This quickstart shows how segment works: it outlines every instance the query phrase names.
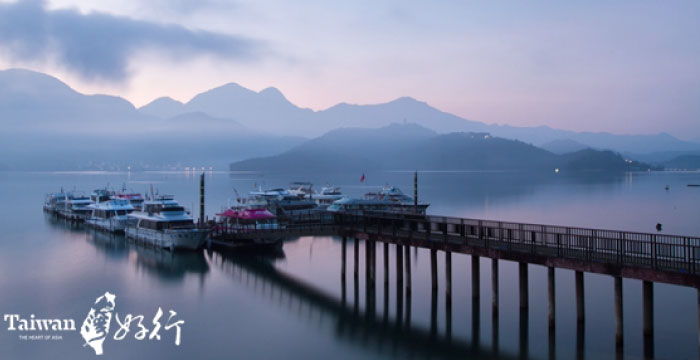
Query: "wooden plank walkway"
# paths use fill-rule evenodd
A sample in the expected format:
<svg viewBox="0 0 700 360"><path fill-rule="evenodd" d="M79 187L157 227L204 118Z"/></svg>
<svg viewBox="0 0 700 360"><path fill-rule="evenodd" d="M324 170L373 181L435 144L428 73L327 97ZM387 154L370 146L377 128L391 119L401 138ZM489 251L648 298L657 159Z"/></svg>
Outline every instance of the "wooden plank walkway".
<svg viewBox="0 0 700 360"><path fill-rule="evenodd" d="M437 216L419 217L385 213L341 214L335 219L341 226L343 235L435 249L570 269L694 287L700 287L700 238L693 237L559 226L494 221Z"/></svg>

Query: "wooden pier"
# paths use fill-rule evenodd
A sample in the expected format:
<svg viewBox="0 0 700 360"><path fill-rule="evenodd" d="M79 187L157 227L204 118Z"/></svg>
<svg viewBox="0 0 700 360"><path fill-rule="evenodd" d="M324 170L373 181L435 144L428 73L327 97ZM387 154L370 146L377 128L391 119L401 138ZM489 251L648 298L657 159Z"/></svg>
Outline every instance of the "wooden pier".
<svg viewBox="0 0 700 360"><path fill-rule="evenodd" d="M437 292L437 251L445 252L446 297L451 299L451 253L469 254L472 258L472 297L480 297L479 261L482 256L492 260L493 316L498 317L498 259L519 262L519 301L521 313L521 333L527 325L529 303L528 284L528 264L534 264L548 267L548 320L550 338L554 336L555 312L555 297L554 276L556 268L574 270L578 333L582 334L585 320L584 273L604 274L614 277L615 338L618 356L622 356L624 334L622 300L622 279L626 278L642 280L643 325L644 353L646 358L653 358L654 283L658 282L698 288L698 310L700 315L700 238L693 237L559 226L505 222L437 216L414 216L399 214L365 212L361 214L336 214L335 222L339 227L341 236L370 242L370 249L377 242L396 244L397 249L415 247L430 249L432 293ZM401 282L402 262L397 251L397 281ZM368 266L376 266L372 260Z"/></svg>
<svg viewBox="0 0 700 360"><path fill-rule="evenodd" d="M410 247L429 248L432 290L435 295L438 289L437 252L444 252L447 306L451 306L452 282L452 253L471 255L472 297L480 298L479 262L482 257L492 260L492 314L497 318L499 309L498 288L499 279L498 260L519 262L519 301L521 313L521 326L527 326L529 302L528 283L528 266L532 264L548 267L548 320L550 336L554 336L555 312L555 294L554 277L556 268L573 270L574 274L577 322L582 329L585 322L585 273L605 274L614 277L615 336L618 353L622 353L624 335L622 299L622 282L624 278L641 280L643 284L642 298L644 347L645 357L653 357L654 313L653 295L655 282L679 285L700 289L700 238L694 237L560 226L495 221L438 216L365 212L354 214L324 213L313 219L308 216L290 219L284 230L253 230L257 236L289 236L336 235L342 237L343 245L341 264L343 283L346 275L347 255L345 245L348 239L354 239L354 279L358 278L358 241L367 241L365 258L367 291L365 296L374 297L376 277L376 243L384 243L384 283L388 287L388 244L396 244L396 286L407 294L411 293L411 263L408 255ZM235 234L230 234L226 241L235 241ZM700 290L698 290L698 305L700 314ZM477 307L473 313L480 313Z"/></svg>

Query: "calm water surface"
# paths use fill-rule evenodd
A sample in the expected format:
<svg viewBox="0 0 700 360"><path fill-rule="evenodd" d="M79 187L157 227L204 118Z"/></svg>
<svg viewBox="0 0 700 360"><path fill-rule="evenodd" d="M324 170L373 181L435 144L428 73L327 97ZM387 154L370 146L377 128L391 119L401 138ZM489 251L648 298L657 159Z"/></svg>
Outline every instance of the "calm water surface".
<svg viewBox="0 0 700 360"><path fill-rule="evenodd" d="M471 300L470 256L453 254L453 294L449 307L444 291L444 255L439 253L440 285L436 299L431 295L428 251L411 249L413 273L411 298L397 297L394 266L395 247L389 247L389 287L384 287L383 245L378 245L375 315L368 315L364 279L364 242L360 242L360 275L356 293L351 260L343 292L340 267L341 241L335 237L308 237L288 239L281 254L254 258L205 251L173 254L130 244L122 238L91 231L45 216L41 209L44 194L62 188L88 191L107 186L144 192L151 184L161 193L172 193L197 216L199 177L182 172L162 173L0 173L0 313L45 318L73 318L79 327L97 296L109 291L116 294L117 314L143 314L148 327L158 307L175 310L178 318L183 320L181 346L174 346L174 331L161 332L161 340L134 340L133 331L121 342L110 337L104 342L105 359L144 358L270 359L443 358L521 358L546 359L549 355L545 267L530 266L530 309L526 319L518 310L517 263L500 261L500 314L495 332L491 311L491 260L481 259L481 297L476 307ZM454 216L653 232L657 223L663 224L663 234L700 235L700 189L685 186L689 183L700 183L700 173L656 173L572 176L509 173L421 172L419 198L432 204L429 213ZM556 358L614 359L613 278L606 276L585 274L586 323L584 329L576 329L573 273L556 270ZM406 172L367 173L367 182L359 183L360 174L310 174L207 173L206 213L210 215L226 207L236 190L243 195L257 186L285 186L293 180L309 180L319 187L327 183L341 186L346 194L360 195L390 182L412 192L412 173ZM655 355L657 359L698 358L698 330L697 295L694 289L655 283ZM2 359L95 358L77 331L61 333L63 340L23 341L3 323L0 332ZM642 358L641 281L624 280L625 358ZM348 256L353 254L352 242L348 242Z"/></svg>

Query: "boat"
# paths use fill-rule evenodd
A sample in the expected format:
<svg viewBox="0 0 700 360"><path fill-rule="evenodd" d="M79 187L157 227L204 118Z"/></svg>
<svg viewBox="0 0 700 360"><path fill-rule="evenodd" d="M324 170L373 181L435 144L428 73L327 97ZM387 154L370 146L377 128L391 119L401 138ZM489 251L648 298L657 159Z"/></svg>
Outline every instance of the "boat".
<svg viewBox="0 0 700 360"><path fill-rule="evenodd" d="M90 200L94 203L99 203L107 201L111 199L113 195L113 192L109 191L106 189L97 189L92 192L90 196Z"/></svg>
<svg viewBox="0 0 700 360"><path fill-rule="evenodd" d="M313 194L313 186L311 183L307 182L293 182L290 186L288 192L293 195L301 197L305 197L309 195Z"/></svg>
<svg viewBox="0 0 700 360"><path fill-rule="evenodd" d="M97 228L111 232L124 232L129 221L133 221L127 215L134 211L134 207L130 204L128 200L122 199L110 199L110 200L94 203L88 206L91 210L91 215L84 221L89 225L93 226Z"/></svg>
<svg viewBox="0 0 700 360"><path fill-rule="evenodd" d="M284 229L284 225L279 223L276 216L266 209L260 208L254 208L238 206L230 208L217 215L218 219L215 226L213 237L214 242L231 249L252 250L281 249L284 240L284 236L274 231Z"/></svg>
<svg viewBox="0 0 700 360"><path fill-rule="evenodd" d="M249 199L247 203L249 208L262 208L266 209L276 216L279 217L291 216L299 214L304 214L319 210L316 202L301 195L295 195L286 190L281 188L276 189L251 191Z"/></svg>
<svg viewBox="0 0 700 360"><path fill-rule="evenodd" d="M87 218L91 211L92 210L88 207L92 202L89 197L79 192L66 192L66 197L62 208L58 208L57 211L58 215L70 220L83 221Z"/></svg>
<svg viewBox="0 0 700 360"><path fill-rule="evenodd" d="M366 212L389 212L406 214L411 215L425 215L429 204L415 204L413 198L404 194L399 188L392 186L386 186L376 193L371 192L366 194L363 199L356 199L345 197L334 202L326 209L331 212L349 212L362 214Z"/></svg>
<svg viewBox="0 0 700 360"><path fill-rule="evenodd" d="M389 211L394 212L414 214L424 215L429 207L429 204L421 203L416 203L413 198L403 193L398 187L386 185L379 192L373 193L372 192L365 194L365 199L380 200L387 200L390 202Z"/></svg>
<svg viewBox="0 0 700 360"><path fill-rule="evenodd" d="M333 187L327 186L322 188L320 192L308 195L307 197L315 202L320 209L325 209L329 206L334 202L343 198L343 194L341 192L339 187Z"/></svg>
<svg viewBox="0 0 700 360"><path fill-rule="evenodd" d="M366 212L389 212L392 205L391 201L380 199L357 199L348 197L344 197L333 202L326 210L330 212L348 213L352 213L360 215L364 214Z"/></svg>
<svg viewBox="0 0 700 360"><path fill-rule="evenodd" d="M137 193L131 193L121 192L117 193L112 196L116 199L123 199L128 201L133 206L135 211L143 211L143 206L145 199L141 194Z"/></svg>
<svg viewBox="0 0 700 360"><path fill-rule="evenodd" d="M60 193L55 193L47 194L45 200L43 208L45 212L53 213L57 213L59 209L65 208L65 202L67 197L65 192L61 191Z"/></svg>
<svg viewBox="0 0 700 360"><path fill-rule="evenodd" d="M152 200L145 201L142 211L136 211L127 215L131 220L125 230L126 236L133 239L171 250L180 249L197 250L204 244L208 234L208 230L197 228L194 223L193 219L179 203L170 195L155 195Z"/></svg>

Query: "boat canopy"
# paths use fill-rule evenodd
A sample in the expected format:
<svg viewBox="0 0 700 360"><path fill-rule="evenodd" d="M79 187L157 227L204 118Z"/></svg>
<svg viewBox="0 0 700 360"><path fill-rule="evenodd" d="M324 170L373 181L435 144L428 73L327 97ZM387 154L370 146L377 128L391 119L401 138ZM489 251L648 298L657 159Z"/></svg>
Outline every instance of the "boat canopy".
<svg viewBox="0 0 700 360"><path fill-rule="evenodd" d="M228 209L222 213L216 215L218 216L236 219L254 220L271 219L276 217L271 212L266 209L244 209L240 210Z"/></svg>

